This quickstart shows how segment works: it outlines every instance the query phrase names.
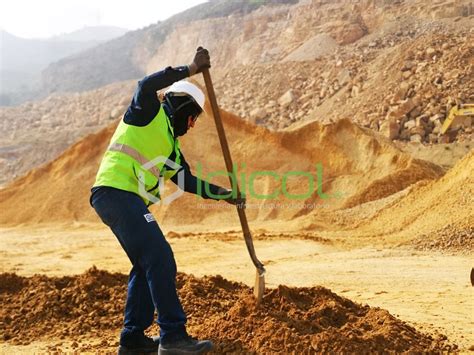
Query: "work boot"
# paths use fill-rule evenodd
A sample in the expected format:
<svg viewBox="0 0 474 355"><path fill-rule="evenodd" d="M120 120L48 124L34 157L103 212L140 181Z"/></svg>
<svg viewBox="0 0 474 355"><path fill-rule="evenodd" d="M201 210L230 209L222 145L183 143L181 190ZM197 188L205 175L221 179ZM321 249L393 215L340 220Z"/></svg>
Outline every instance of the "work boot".
<svg viewBox="0 0 474 355"><path fill-rule="evenodd" d="M164 342L160 342L159 348L158 355L177 355L184 354L188 355L195 354L203 354L209 352L213 347L213 343L208 340L204 340L200 341L186 334L179 338Z"/></svg>
<svg viewBox="0 0 474 355"><path fill-rule="evenodd" d="M131 355L144 354L157 353L159 347L160 341L160 336L151 337L143 336L139 341L132 345L124 345L120 344L118 351L118 355Z"/></svg>

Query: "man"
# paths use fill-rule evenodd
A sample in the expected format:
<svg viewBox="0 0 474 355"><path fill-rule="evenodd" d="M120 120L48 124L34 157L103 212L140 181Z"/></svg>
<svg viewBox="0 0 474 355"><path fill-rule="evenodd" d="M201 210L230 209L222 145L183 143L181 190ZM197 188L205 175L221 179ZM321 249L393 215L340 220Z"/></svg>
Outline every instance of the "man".
<svg viewBox="0 0 474 355"><path fill-rule="evenodd" d="M123 328L120 338L119 354L131 354L153 352L157 351L161 354L199 354L209 351L213 344L208 340L198 341L187 334L185 326L186 317L178 297L175 283L176 265L171 248L147 206L159 199L159 186L163 179L170 179L178 185L178 172L185 177L179 184L184 190L196 194L199 190L204 198L222 199L229 203L244 206L244 198L232 198L232 191L210 184L208 189L203 188L206 183L192 175L181 151L178 138L188 132L195 124L204 107L205 96L199 88L183 79L210 67L210 58L207 50L199 47L191 65L174 68L170 67L146 77L140 81L130 105L118 126L104 155L92 190L91 204L103 222L110 227L128 256L133 266L130 272ZM158 314L157 322L160 328L160 337L152 338L144 336L144 331L152 324L155 308ZM156 92L169 86L161 103Z"/></svg>

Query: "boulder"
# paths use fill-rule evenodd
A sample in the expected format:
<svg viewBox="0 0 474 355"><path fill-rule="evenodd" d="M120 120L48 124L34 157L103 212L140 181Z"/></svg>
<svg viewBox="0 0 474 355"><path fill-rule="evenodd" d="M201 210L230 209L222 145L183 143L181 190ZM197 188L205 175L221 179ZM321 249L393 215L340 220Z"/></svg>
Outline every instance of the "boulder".
<svg viewBox="0 0 474 355"><path fill-rule="evenodd" d="M321 88L319 95L320 100L321 99L324 99L326 95L327 91L327 89L328 88L325 87Z"/></svg>
<svg viewBox="0 0 474 355"><path fill-rule="evenodd" d="M327 33L321 33L310 38L299 47L288 55L282 60L283 62L294 61L302 61L313 60L325 56L329 55L335 52L339 46L337 42Z"/></svg>
<svg viewBox="0 0 474 355"><path fill-rule="evenodd" d="M403 79L407 80L408 79L412 76L412 72L410 71L404 71L402 74Z"/></svg>
<svg viewBox="0 0 474 355"><path fill-rule="evenodd" d="M416 127L416 123L415 120L410 120L406 122L405 121L404 128L405 128L409 130L415 127Z"/></svg>
<svg viewBox="0 0 474 355"><path fill-rule="evenodd" d="M433 48L431 47L426 50L426 54L430 57L432 57L435 53L436 55L436 50Z"/></svg>
<svg viewBox="0 0 474 355"><path fill-rule="evenodd" d="M399 138L401 140L409 140L410 138L410 134L409 130L405 129L401 131Z"/></svg>
<svg viewBox="0 0 474 355"><path fill-rule="evenodd" d="M267 111L263 108L259 107L254 109L249 113L250 119L254 122L256 122L263 119L267 116Z"/></svg>
<svg viewBox="0 0 474 355"><path fill-rule="evenodd" d="M351 97L353 97L353 98L358 96L360 92L360 88L356 85L355 84L352 88L351 93Z"/></svg>
<svg viewBox="0 0 474 355"><path fill-rule="evenodd" d="M436 114L432 116L431 116L429 120L434 123L437 121L440 122L444 119L444 115L440 114Z"/></svg>
<svg viewBox="0 0 474 355"><path fill-rule="evenodd" d="M417 127L426 127L428 123L428 116L426 115L421 115L417 117L416 116L415 122Z"/></svg>
<svg viewBox="0 0 474 355"><path fill-rule="evenodd" d="M410 113L416 106L416 104L414 100L410 98L405 100L404 100L398 108L396 112L397 113L397 117L401 117L402 116Z"/></svg>
<svg viewBox="0 0 474 355"><path fill-rule="evenodd" d="M428 141L431 143L438 143L438 135L432 133L428 135Z"/></svg>
<svg viewBox="0 0 474 355"><path fill-rule="evenodd" d="M278 99L278 102L281 107L285 108L289 106L293 103L295 99L295 94L294 96L293 90L290 89L285 93Z"/></svg>
<svg viewBox="0 0 474 355"><path fill-rule="evenodd" d="M415 127L410 129L410 134L412 135L416 135L416 134L421 136L422 138L425 137L426 133L424 128L422 127Z"/></svg>
<svg viewBox="0 0 474 355"><path fill-rule="evenodd" d="M415 118L420 116L421 112L421 108L419 107L415 107L410 113L410 115L409 113L410 118Z"/></svg>
<svg viewBox="0 0 474 355"><path fill-rule="evenodd" d="M410 141L413 142L421 143L422 141L422 137L420 136L422 135L416 134L410 136Z"/></svg>
<svg viewBox="0 0 474 355"><path fill-rule="evenodd" d="M350 44L355 42L367 34L367 29L362 25L358 23L348 23L333 29L331 33L336 40L340 45L345 45Z"/></svg>
<svg viewBox="0 0 474 355"><path fill-rule="evenodd" d="M403 65L401 70L404 71L410 71L415 67L415 63L412 61L405 61Z"/></svg>
<svg viewBox="0 0 474 355"><path fill-rule="evenodd" d="M396 139L399 137L399 133L400 127L398 123L394 120L388 120L383 122L380 126L380 133L386 137L391 140Z"/></svg>
<svg viewBox="0 0 474 355"><path fill-rule="evenodd" d="M394 93L393 99L392 99L394 103L405 99L410 86L407 82L402 82L399 87L399 88L395 94Z"/></svg>
<svg viewBox="0 0 474 355"><path fill-rule="evenodd" d="M340 86L343 86L349 83L351 79L351 76L349 70L343 68L339 74L338 73L337 80Z"/></svg>

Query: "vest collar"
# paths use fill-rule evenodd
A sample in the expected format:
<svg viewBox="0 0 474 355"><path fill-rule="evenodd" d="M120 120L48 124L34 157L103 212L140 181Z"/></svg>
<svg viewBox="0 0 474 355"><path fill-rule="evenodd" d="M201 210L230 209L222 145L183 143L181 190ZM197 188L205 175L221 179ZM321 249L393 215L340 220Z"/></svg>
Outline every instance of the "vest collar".
<svg viewBox="0 0 474 355"><path fill-rule="evenodd" d="M174 134L174 130L171 124L170 119L170 110L166 103L162 103L161 106L160 110L163 109L165 115L168 128L173 138L174 141L175 139Z"/></svg>

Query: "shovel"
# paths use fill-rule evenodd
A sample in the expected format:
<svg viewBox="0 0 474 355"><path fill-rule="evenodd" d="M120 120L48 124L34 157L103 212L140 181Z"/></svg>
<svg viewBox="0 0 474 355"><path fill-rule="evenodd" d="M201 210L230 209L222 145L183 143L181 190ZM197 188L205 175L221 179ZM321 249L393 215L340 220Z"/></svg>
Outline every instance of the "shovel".
<svg viewBox="0 0 474 355"><path fill-rule="evenodd" d="M237 196L241 196L240 190L236 179L230 152L227 141L214 90L209 70L206 68L202 72L210 101L217 131L225 162L227 171L229 172L229 178L231 186L236 189ZM264 266L257 258L245 211L242 207L237 206L237 210L242 228L245 242L252 261L256 268L256 278L254 288L254 295L257 301L257 305L261 303L265 287L265 282L264 278L265 270ZM233 186L235 181L235 187Z"/></svg>

